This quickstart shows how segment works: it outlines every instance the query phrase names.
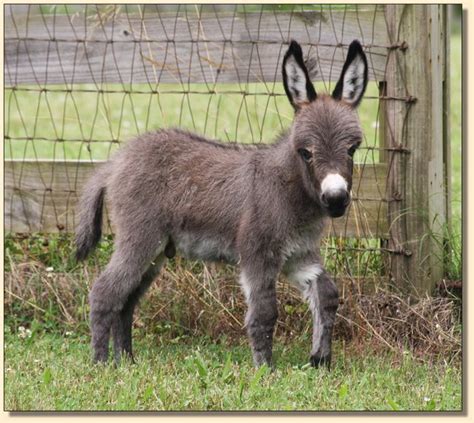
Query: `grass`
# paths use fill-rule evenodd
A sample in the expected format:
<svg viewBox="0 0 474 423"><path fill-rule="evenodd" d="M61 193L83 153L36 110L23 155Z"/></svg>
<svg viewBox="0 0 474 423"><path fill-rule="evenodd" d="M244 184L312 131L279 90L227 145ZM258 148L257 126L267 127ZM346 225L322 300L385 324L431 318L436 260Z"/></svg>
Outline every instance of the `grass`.
<svg viewBox="0 0 474 423"><path fill-rule="evenodd" d="M256 370L252 367L248 345L227 345L225 341L215 344L203 338L165 341L151 336L140 337L135 344L137 364L124 363L118 368L108 365L91 366L88 338L68 333L62 336L47 334L40 331L12 333L7 330L5 338L5 409L30 411L43 410L311 410L364 410L461 411L461 368L445 362L432 363L416 361L409 353L376 355L368 351L352 351L339 342L336 346L332 371L307 366L309 339L297 339L289 345L276 344L275 355L277 363L274 373L265 367Z"/></svg>
<svg viewBox="0 0 474 423"><path fill-rule="evenodd" d="M66 87L60 86L50 87L51 91L39 92L35 86L24 86L15 90L7 89L5 94L6 116L6 136L5 154L8 159L37 159L74 160L83 159L104 160L122 143L145 131L166 127L181 127L217 139L247 143L271 142L281 131L289 126L293 117L293 110L286 97L281 83L219 84L214 87L207 87L203 84L192 84L184 86L173 84L159 84L159 94L151 94L149 90L157 88L144 84L134 84L132 94L121 93L125 88L118 84L109 84L102 88L107 92L98 93L96 86L84 84L75 86L72 93L64 92ZM359 112L366 139L364 146L376 146L378 95L376 83L370 83L367 94L371 98L362 103ZM372 162L378 158L377 151L361 149L355 159L360 162ZM320 93L329 89L321 82L315 85ZM215 90L217 94L209 95L210 88ZM190 91L189 95L179 91ZM272 96L262 95L270 92Z"/></svg>
<svg viewBox="0 0 474 423"><path fill-rule="evenodd" d="M463 147L462 138L462 116L463 112L462 101L463 96L462 85L462 40L459 26L456 26L456 22L453 22L453 33L451 39L450 49L451 95L450 102L451 136L452 179L451 177L452 189L452 210L456 225L461 225L462 191L462 151Z"/></svg>
<svg viewBox="0 0 474 423"><path fill-rule="evenodd" d="M444 358L459 356L461 351L458 303L456 297L423 297L411 305L401 294L383 287L379 277L372 280L365 276L358 281L349 275L336 278L340 293L341 303L335 329L336 336L348 340L369 339L381 341L392 350L399 350L409 345L417 355L433 355ZM6 267L4 309L9 324L14 332L21 326L30 327L32 322L49 331L73 330L77 333L88 334L88 320L89 308L87 296L94 278L105 265L110 255L111 241L103 243L96 254L86 263L69 267L70 249L67 242L54 244L58 239L52 238L50 251L43 245L40 250L23 249L13 253L7 245L6 255L9 263ZM224 333L235 341L244 337L243 318L246 308L243 295L237 281L237 272L233 266L190 261L177 257L165 265L156 281L150 289L135 318L135 327L152 327L156 336L206 336L217 339ZM299 292L283 279L277 283L279 317L275 333L284 339L292 338L294 333L308 333L311 329L311 316L306 303L302 301ZM34 244L35 249L45 241Z"/></svg>
<svg viewBox="0 0 474 423"><path fill-rule="evenodd" d="M462 42L459 25L458 27L454 21L453 33L451 39L450 61L451 83L450 111L451 149L451 204L452 218L450 224L449 232L447 238L448 260L446 264L447 274L450 279L462 280L462 245L463 241L462 232L462 215L463 185L462 164L463 150L462 127L462 116L463 112L462 101L463 96L462 87Z"/></svg>
<svg viewBox="0 0 474 423"><path fill-rule="evenodd" d="M87 294L94 275L108 259L111 249L110 239L102 243L95 257L79 269L68 258L69 238L47 238L27 238L20 243L8 240L6 254L9 261L5 283L5 407L10 410L334 410L460 410L462 394L460 352L461 324L457 316L458 308L449 298L427 298L412 306L380 291L375 295L358 296L352 281L341 291L344 302L340 307L335 329L334 365L331 373L306 367L310 345L311 319L307 306L296 293L281 284L277 285L279 314L276 332L276 371L272 374L252 369L250 352L242 326L245 307L233 270L175 259L165 267L135 316L134 342L137 365L124 364L120 368L93 366L90 361Z"/></svg>
<svg viewBox="0 0 474 423"><path fill-rule="evenodd" d="M58 273L73 273L82 270L82 265L75 261L73 253L75 247L73 234L36 234L23 238L8 233L5 238L4 246L6 255L5 260L5 270L10 271L17 263L21 263L27 260L39 265L42 269L51 268ZM321 250L326 269L332 274L357 278L364 278L368 280L372 278L379 278L386 258L382 252L375 249L380 245L379 239L353 239L341 240L334 237L323 240ZM111 235L104 235L94 252L87 260L87 264L94 273L107 264L113 251L115 238ZM344 257L341 256L341 251L344 251Z"/></svg>

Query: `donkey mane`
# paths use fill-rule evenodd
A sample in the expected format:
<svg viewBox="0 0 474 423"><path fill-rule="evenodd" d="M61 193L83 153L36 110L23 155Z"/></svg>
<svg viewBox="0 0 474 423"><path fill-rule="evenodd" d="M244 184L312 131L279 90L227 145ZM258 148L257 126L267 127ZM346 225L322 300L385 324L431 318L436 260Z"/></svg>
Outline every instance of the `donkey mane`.
<svg viewBox="0 0 474 423"><path fill-rule="evenodd" d="M235 141L231 141L223 142L219 140L211 139L181 128L172 128L168 129L159 129L153 133L159 134L157 133L164 132L171 133L173 132L179 135L183 135L187 139L196 141L225 149L233 150L252 149L266 149L271 147L281 141L281 139L287 137L288 130L283 130L277 138L276 143L275 141L270 144L261 142L259 143L239 143Z"/></svg>

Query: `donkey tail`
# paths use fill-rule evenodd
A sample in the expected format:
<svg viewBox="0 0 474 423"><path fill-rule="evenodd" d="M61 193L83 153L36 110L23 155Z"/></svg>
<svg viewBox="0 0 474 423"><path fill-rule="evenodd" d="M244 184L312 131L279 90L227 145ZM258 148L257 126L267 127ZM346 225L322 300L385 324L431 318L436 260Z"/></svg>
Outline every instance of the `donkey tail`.
<svg viewBox="0 0 474 423"><path fill-rule="evenodd" d="M102 234L103 207L106 188L106 167L101 167L98 170L85 185L83 193L78 204L78 224L76 228L76 238L75 236L76 250L75 255L77 261L82 261L89 255L99 242Z"/></svg>

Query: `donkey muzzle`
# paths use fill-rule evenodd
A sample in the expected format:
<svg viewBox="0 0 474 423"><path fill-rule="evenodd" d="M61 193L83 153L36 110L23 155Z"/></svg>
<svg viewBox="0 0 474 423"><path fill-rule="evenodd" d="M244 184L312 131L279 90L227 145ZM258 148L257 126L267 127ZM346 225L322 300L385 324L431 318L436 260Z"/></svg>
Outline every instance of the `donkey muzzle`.
<svg viewBox="0 0 474 423"><path fill-rule="evenodd" d="M331 217L339 217L344 214L346 209L350 202L350 194L344 190L338 191L332 191L328 193L322 193L321 198L321 202L326 209L328 213Z"/></svg>
<svg viewBox="0 0 474 423"><path fill-rule="evenodd" d="M339 217L343 215L350 202L351 198L349 191L347 181L340 174L335 173L331 174L328 174L321 183L321 195L320 197L321 203L331 217Z"/></svg>

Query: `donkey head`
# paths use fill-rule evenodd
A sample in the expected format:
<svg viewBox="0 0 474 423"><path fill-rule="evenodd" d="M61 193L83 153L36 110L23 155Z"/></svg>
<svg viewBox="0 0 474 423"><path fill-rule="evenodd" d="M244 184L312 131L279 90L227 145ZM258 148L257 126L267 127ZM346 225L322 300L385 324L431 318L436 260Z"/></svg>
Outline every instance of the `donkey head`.
<svg viewBox="0 0 474 423"><path fill-rule="evenodd" d="M284 57L282 68L284 87L287 95L296 112L290 132L290 136L297 165L302 178L306 192L312 198L332 217L338 217L343 215L351 199L353 163L353 155L362 140L362 133L355 109L360 102L365 91L368 79L367 59L359 42L354 40L350 45L341 75L331 96L327 95L317 95L304 62L301 47L297 42L292 41Z"/></svg>

